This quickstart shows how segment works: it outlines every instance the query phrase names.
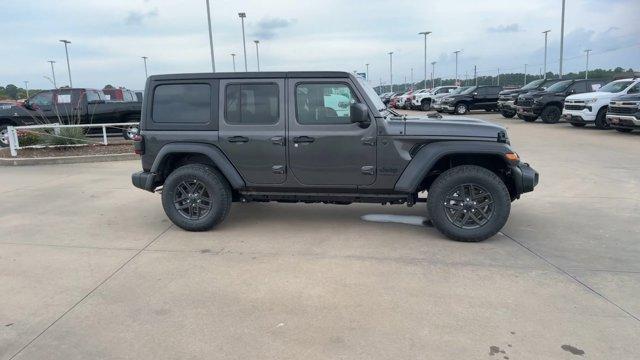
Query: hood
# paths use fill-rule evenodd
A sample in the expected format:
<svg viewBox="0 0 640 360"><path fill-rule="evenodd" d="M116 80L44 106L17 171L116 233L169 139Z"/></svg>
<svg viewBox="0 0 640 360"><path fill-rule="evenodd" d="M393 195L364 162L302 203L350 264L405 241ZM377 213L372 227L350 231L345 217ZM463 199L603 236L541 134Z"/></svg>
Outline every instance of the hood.
<svg viewBox="0 0 640 360"><path fill-rule="evenodd" d="M407 117L405 121L406 126L405 133L409 136L439 136L462 137L476 137L497 139L499 132L507 133L504 127L482 120L465 117L451 117L439 118L417 117Z"/></svg>
<svg viewBox="0 0 640 360"><path fill-rule="evenodd" d="M603 99L612 98L616 96L616 93L600 92L588 92L586 93L576 94L568 96L566 99L569 100L584 100L597 98L598 99Z"/></svg>
<svg viewBox="0 0 640 360"><path fill-rule="evenodd" d="M551 93L549 93L543 90L534 90L522 94L519 96L525 97L527 97L538 98Z"/></svg>
<svg viewBox="0 0 640 360"><path fill-rule="evenodd" d="M617 96L612 99L614 101L640 101L640 94L627 94L623 95Z"/></svg>

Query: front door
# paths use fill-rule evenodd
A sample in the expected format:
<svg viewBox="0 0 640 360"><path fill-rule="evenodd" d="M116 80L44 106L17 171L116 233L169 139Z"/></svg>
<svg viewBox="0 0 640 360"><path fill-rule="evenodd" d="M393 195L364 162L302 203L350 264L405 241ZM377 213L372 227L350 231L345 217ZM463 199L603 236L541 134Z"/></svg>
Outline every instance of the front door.
<svg viewBox="0 0 640 360"><path fill-rule="evenodd" d="M254 185L279 184L285 182L287 174L286 161L284 86L284 80L278 79L244 80L220 80L220 129L219 134L220 146L240 173L249 186Z"/></svg>
<svg viewBox="0 0 640 360"><path fill-rule="evenodd" d="M332 186L343 188L354 188L360 185L370 185L376 180L376 128L372 116L369 124L352 123L350 117L350 106L356 102L364 102L348 79L289 79L288 89L289 99L289 129L287 138L289 154L289 164L293 175L298 182L305 185Z"/></svg>

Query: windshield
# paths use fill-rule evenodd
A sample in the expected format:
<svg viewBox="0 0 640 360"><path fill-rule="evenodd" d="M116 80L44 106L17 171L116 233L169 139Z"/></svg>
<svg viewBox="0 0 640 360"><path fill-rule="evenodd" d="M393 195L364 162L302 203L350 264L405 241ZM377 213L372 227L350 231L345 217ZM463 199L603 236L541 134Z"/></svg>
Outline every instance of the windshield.
<svg viewBox="0 0 640 360"><path fill-rule="evenodd" d="M475 91L477 87L475 86L471 86L473 87L470 87L466 89L459 93L462 94L469 94Z"/></svg>
<svg viewBox="0 0 640 360"><path fill-rule="evenodd" d="M538 79L540 80L535 80L527 84L520 89L522 90L531 90L536 89L546 80L544 79Z"/></svg>
<svg viewBox="0 0 640 360"><path fill-rule="evenodd" d="M550 86L546 89L546 91L551 92L563 92L574 82L571 80L564 80L566 81L561 81Z"/></svg>
<svg viewBox="0 0 640 360"><path fill-rule="evenodd" d="M367 81L360 77L356 77L359 83L364 90L367 96L373 103L377 110L380 111L386 109L386 107L375 91L369 84Z"/></svg>
<svg viewBox="0 0 640 360"><path fill-rule="evenodd" d="M452 90L449 94L452 95L459 94L466 90L470 88L470 86L463 86L465 87L460 87Z"/></svg>
<svg viewBox="0 0 640 360"><path fill-rule="evenodd" d="M633 81L631 80L628 80L624 81L617 81L611 82L604 86L599 89L598 88L598 92L602 92L615 93L623 91L625 89L633 83Z"/></svg>

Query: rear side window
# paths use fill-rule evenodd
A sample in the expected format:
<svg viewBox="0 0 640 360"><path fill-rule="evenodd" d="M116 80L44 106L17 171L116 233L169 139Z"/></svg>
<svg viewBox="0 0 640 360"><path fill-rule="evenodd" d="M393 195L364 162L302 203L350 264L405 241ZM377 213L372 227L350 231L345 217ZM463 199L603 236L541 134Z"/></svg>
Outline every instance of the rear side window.
<svg viewBox="0 0 640 360"><path fill-rule="evenodd" d="M211 86L208 84L168 84L156 86L153 97L152 114L153 122L158 123L208 124L211 119Z"/></svg>
<svg viewBox="0 0 640 360"><path fill-rule="evenodd" d="M274 124L278 122L279 114L279 89L277 84L231 84L226 87L225 102L225 116L226 122L230 124L247 125L259 125Z"/></svg>

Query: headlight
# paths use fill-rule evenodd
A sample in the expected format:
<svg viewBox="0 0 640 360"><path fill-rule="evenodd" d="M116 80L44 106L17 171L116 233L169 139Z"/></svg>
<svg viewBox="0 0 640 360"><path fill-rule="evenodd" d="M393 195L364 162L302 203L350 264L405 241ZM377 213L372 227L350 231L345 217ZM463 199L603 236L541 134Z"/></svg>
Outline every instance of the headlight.
<svg viewBox="0 0 640 360"><path fill-rule="evenodd" d="M597 98L593 98L585 100L585 104L591 104L597 101Z"/></svg>

